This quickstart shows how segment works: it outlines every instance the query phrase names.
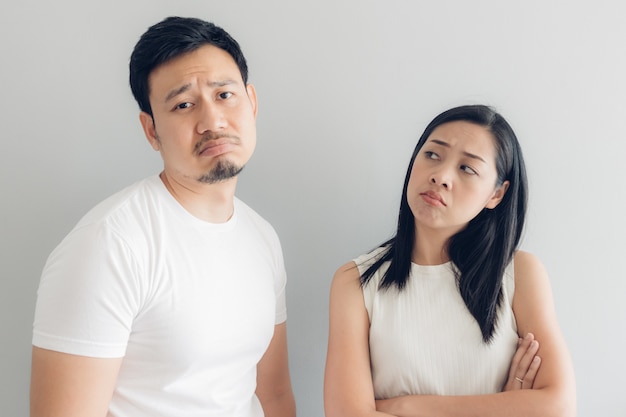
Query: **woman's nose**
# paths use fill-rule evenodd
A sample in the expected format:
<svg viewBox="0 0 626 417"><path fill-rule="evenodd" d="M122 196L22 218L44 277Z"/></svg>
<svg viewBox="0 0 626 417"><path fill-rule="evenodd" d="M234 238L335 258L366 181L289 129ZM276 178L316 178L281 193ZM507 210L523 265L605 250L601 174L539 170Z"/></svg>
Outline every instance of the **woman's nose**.
<svg viewBox="0 0 626 417"><path fill-rule="evenodd" d="M433 185L434 184L441 186L446 189L449 189L451 186L451 180L450 176L445 169L442 169L431 174L430 181Z"/></svg>

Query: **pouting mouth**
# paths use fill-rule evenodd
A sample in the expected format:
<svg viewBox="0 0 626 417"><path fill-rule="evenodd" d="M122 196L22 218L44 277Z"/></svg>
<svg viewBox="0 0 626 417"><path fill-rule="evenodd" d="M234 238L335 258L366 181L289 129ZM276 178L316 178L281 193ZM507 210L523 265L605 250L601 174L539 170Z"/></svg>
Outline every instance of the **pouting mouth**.
<svg viewBox="0 0 626 417"><path fill-rule="evenodd" d="M210 133L210 134L205 135L195 144L194 149L195 154L199 155L206 150L212 147L224 144L231 143L239 143L239 137L235 135L225 133L219 134Z"/></svg>
<svg viewBox="0 0 626 417"><path fill-rule="evenodd" d="M446 202L444 200L440 194L436 192L430 190L422 193L420 194L434 200L439 201L443 206L447 206Z"/></svg>

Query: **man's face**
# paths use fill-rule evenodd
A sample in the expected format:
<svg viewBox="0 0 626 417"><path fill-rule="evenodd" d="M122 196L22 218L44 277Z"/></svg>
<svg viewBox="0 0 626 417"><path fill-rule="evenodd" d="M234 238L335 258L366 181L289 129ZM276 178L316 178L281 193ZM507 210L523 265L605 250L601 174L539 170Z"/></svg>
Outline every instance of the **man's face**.
<svg viewBox="0 0 626 417"><path fill-rule="evenodd" d="M256 94L253 85L245 86L238 67L233 59L227 52L212 45L205 45L190 53L183 55L157 67L149 76L150 96L153 117L142 111L140 119L147 137L153 148L161 153L164 163L164 171L171 179L192 186L201 183L214 183L224 181L234 177L250 159L256 144L256 131L255 122L257 109Z"/></svg>

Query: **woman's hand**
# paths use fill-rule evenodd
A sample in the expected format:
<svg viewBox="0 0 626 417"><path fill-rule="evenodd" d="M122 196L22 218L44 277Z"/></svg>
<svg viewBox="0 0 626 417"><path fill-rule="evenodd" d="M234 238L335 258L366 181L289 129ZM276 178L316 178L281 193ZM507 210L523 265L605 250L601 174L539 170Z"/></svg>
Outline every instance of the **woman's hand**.
<svg viewBox="0 0 626 417"><path fill-rule="evenodd" d="M513 357L511 364L507 381L503 388L503 391L510 391L522 389L532 389L535 379L541 363L541 358L536 355L539 348L539 344L534 338L533 333L528 333L524 339L519 338L517 351Z"/></svg>

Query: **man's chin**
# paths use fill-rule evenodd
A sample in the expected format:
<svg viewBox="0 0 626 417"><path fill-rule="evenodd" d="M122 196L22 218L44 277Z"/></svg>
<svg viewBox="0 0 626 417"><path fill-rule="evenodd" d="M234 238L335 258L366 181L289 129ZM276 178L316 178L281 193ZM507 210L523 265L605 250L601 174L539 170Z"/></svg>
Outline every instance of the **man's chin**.
<svg viewBox="0 0 626 417"><path fill-rule="evenodd" d="M198 178L198 182L206 184L212 184L224 182L234 178L243 170L244 166L237 166L227 161L220 161L215 167L208 172Z"/></svg>

